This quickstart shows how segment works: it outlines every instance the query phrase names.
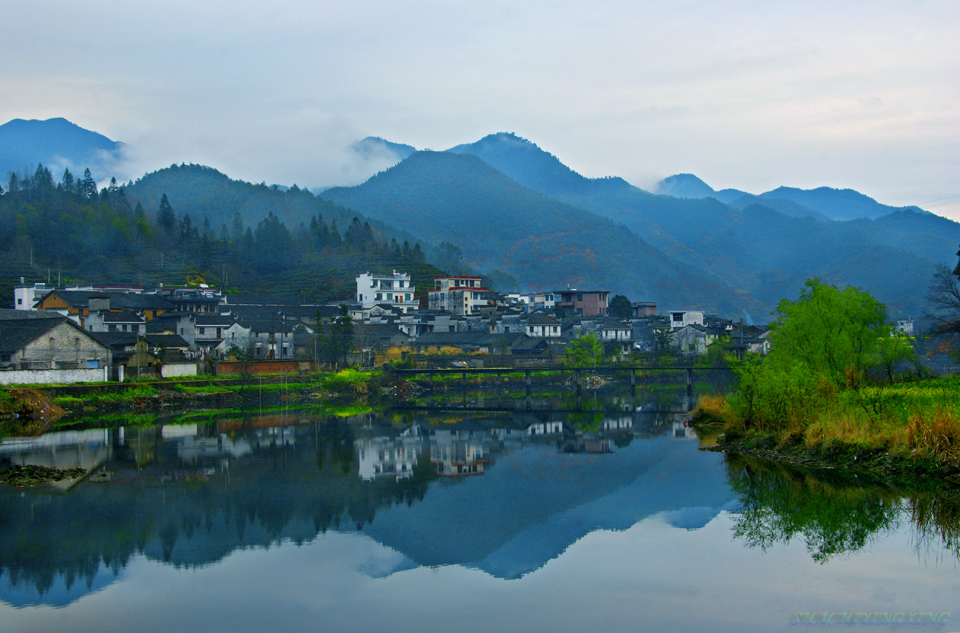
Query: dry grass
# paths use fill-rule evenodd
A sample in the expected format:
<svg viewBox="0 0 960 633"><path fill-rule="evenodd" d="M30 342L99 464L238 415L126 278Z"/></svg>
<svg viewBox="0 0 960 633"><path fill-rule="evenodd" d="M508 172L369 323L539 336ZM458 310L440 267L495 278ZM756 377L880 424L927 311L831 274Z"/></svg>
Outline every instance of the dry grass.
<svg viewBox="0 0 960 633"><path fill-rule="evenodd" d="M697 406L692 415L693 420L699 424L727 423L732 415L726 399L721 395L712 396L710 395L704 395L699 397Z"/></svg>
<svg viewBox="0 0 960 633"><path fill-rule="evenodd" d="M939 461L960 461L960 420L956 414L941 407L937 407L928 417L919 412L913 413L909 418L907 426L903 431L903 445L908 450Z"/></svg>

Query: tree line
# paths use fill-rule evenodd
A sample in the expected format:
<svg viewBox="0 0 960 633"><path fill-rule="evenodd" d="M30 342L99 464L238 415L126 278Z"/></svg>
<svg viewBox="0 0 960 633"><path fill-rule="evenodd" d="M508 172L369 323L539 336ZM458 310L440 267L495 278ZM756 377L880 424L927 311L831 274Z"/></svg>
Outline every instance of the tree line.
<svg viewBox="0 0 960 633"><path fill-rule="evenodd" d="M213 226L208 216L195 217L174 208L165 192L151 209L136 201L132 205L125 188L114 180L100 189L87 170L78 179L67 168L58 180L40 163L32 176L9 174L6 184L0 187L0 246L7 262L0 272L10 286L18 276L41 279L48 268L65 272L63 280L151 285L161 282L180 284L187 278L198 278L234 290L295 295L304 300L328 300L352 296L355 274L364 270L406 269L424 290L441 271L427 264L422 245L399 240L355 214L343 227L333 218L326 220L320 212L290 227L271 210L257 221L245 222L238 209L229 225Z"/></svg>

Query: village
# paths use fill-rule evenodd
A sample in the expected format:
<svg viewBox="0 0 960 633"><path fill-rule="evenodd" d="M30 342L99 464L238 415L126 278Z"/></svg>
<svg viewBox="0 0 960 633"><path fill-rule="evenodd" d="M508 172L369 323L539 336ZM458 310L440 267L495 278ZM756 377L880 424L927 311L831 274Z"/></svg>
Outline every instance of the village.
<svg viewBox="0 0 960 633"><path fill-rule="evenodd" d="M292 298L226 294L206 284L155 287L81 286L58 288L43 284L21 284L14 289L14 309L0 310L0 384L34 384L124 380L133 376L168 377L237 373L237 362L258 364L257 373L295 372L335 365L382 365L384 353L458 356L459 362L481 367L485 355L495 355L503 365L534 357L560 363L569 342L592 333L603 346L605 357L624 360L632 355L702 357L713 343L723 339L726 351L736 356L769 351L766 327L747 325L694 310L672 310L660 314L653 302L616 302L613 311L609 291L570 288L549 292L499 294L482 286L482 277L448 276L435 278L432 290L418 291L407 273L394 271L386 274L362 273L356 276L356 295L349 300L320 304L303 303Z"/></svg>

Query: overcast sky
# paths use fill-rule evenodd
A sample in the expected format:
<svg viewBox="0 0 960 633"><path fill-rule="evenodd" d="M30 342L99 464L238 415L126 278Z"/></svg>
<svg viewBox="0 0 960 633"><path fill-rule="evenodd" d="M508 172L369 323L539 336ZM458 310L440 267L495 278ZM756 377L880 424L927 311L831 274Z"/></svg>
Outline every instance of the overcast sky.
<svg viewBox="0 0 960 633"><path fill-rule="evenodd" d="M539 0L329 2L325 0L271 2L182 0L108 2L36 1L5 4L0 25L0 120L61 117L132 146L124 179L177 162L203 163L245 181L315 186L357 183L375 167L350 161L344 147L369 134L421 148L443 149L506 130L531 140L585 176L619 175L644 188L672 173L692 172L717 189L733 187L759 193L781 185L851 187L890 205L916 204L960 221L960 3L956 0L783 1L713 0L574 2Z"/></svg>

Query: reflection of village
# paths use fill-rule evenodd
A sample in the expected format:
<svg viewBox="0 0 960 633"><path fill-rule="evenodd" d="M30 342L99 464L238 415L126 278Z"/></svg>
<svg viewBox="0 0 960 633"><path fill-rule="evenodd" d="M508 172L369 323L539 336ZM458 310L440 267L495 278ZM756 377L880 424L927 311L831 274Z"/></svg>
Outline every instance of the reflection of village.
<svg viewBox="0 0 960 633"><path fill-rule="evenodd" d="M564 453L608 454L636 438L658 437L691 438L696 437L687 424L688 412L633 412L618 414L586 414L586 424L562 415L543 413L465 417L452 424L434 414L424 414L403 425L391 424L379 414L370 414L350 420L352 452L356 460L351 466L362 481L401 480L412 477L418 464L428 463L438 477L455 478L482 475L495 456L531 444L551 446ZM228 423L180 424L56 432L33 438L7 438L0 442L0 466L33 465L61 468L82 468L93 474L91 482L105 482L138 478L155 478L161 481L229 476L230 467L289 450L318 446L316 436L325 421L290 415Z"/></svg>

